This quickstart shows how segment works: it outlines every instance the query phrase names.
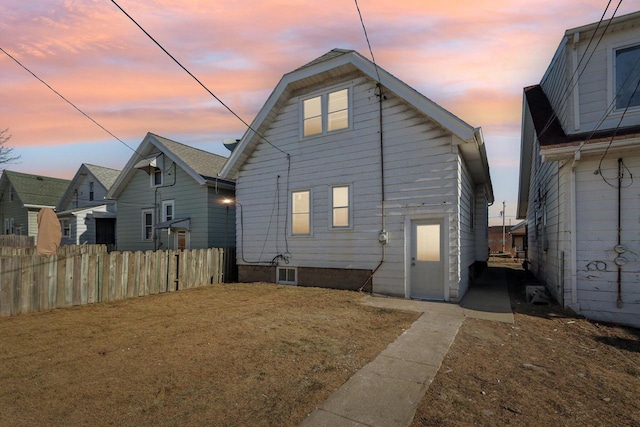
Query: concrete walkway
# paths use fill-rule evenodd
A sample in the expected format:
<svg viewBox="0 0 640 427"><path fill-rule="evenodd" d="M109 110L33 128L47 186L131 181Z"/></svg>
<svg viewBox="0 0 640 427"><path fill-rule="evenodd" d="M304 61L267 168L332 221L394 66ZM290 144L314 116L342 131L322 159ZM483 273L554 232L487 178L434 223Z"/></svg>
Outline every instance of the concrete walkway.
<svg viewBox="0 0 640 427"><path fill-rule="evenodd" d="M433 380L459 329L466 317L471 317L499 321L513 322L504 269L494 267L486 270L467 293L460 305L438 302L430 302L375 296L365 298L365 304L379 307L417 311L423 313L418 320L383 351L370 363L357 372L302 422L300 426L367 426L378 427L406 426L411 423L418 405Z"/></svg>

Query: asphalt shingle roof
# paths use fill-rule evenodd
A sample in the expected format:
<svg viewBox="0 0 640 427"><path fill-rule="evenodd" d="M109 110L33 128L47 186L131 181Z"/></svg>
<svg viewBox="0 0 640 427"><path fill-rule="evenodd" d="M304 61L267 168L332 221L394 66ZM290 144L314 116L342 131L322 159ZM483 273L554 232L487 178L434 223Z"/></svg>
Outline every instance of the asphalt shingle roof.
<svg viewBox="0 0 640 427"><path fill-rule="evenodd" d="M153 136L169 150L205 179L217 177L220 171L228 158L185 145L152 133Z"/></svg>
<svg viewBox="0 0 640 427"><path fill-rule="evenodd" d="M49 206L55 206L66 190L71 181L57 178L29 174L6 170L4 170L3 174L13 187L16 194L24 205Z"/></svg>
<svg viewBox="0 0 640 427"><path fill-rule="evenodd" d="M85 164L86 167L96 178L104 187L107 190L113 185L119 175L121 171L119 170L104 167L90 164Z"/></svg>

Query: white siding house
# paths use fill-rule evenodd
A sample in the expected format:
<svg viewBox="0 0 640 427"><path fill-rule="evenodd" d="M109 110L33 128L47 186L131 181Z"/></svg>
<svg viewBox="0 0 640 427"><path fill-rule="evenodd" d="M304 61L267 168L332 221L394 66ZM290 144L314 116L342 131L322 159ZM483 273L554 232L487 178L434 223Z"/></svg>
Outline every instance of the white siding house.
<svg viewBox="0 0 640 427"><path fill-rule="evenodd" d="M236 180L238 266L241 281L266 280L300 285L372 290L377 293L413 298L458 301L465 292L476 269L487 261L487 210L493 196L482 132L464 122L354 51L336 49L290 73L284 75L231 155L221 173L223 178Z"/></svg>
<svg viewBox="0 0 640 427"><path fill-rule="evenodd" d="M107 190L112 186L119 174L119 170L88 164L82 164L56 206L56 211L61 223L62 233L61 245L96 244L115 245L116 202L104 200Z"/></svg>
<svg viewBox="0 0 640 427"><path fill-rule="evenodd" d="M235 221L234 210L229 208L223 201L234 197L234 183L216 176L227 159L221 156L185 145L154 134L148 133L105 197L117 201L117 249L121 251L172 249L201 249L213 247L234 247L235 235L232 225Z"/></svg>
<svg viewBox="0 0 640 427"><path fill-rule="evenodd" d="M527 220L528 256L532 271L560 303L592 319L640 326L640 223L637 216L640 210L639 185L636 178L640 173L640 13L634 13L602 22L567 30L546 73L539 84L524 89L519 198L517 217Z"/></svg>

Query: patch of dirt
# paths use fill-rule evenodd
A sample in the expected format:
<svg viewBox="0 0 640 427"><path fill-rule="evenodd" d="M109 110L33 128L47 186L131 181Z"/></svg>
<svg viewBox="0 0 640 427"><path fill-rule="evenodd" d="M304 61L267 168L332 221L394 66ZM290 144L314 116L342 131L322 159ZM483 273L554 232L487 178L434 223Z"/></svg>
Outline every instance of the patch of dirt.
<svg viewBox="0 0 640 427"><path fill-rule="evenodd" d="M259 426L296 425L362 366L369 362L418 318L418 313L379 309L360 304L361 295L354 292L260 284L220 285L112 303L0 318L0 426L52 425L116 425L120 426L245 425Z"/></svg>
<svg viewBox="0 0 640 427"><path fill-rule="evenodd" d="M501 263L493 267L507 268L510 295L516 324L509 324L471 319L466 319L429 390L422 401L411 425L420 426L640 426L638 403L640 396L640 329L600 324L586 320L557 305L532 305L525 302L524 285L535 283L535 279L516 263Z"/></svg>

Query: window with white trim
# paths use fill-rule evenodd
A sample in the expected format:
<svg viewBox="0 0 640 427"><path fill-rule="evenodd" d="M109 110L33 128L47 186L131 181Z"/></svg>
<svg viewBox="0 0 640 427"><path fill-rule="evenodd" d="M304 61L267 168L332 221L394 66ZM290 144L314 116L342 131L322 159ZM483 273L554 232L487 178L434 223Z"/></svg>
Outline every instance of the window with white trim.
<svg viewBox="0 0 640 427"><path fill-rule="evenodd" d="M174 219L175 217L175 205L174 200L166 200L162 202L162 222L170 221Z"/></svg>
<svg viewBox="0 0 640 427"><path fill-rule="evenodd" d="M614 66L615 70L614 75L615 81L614 85L615 91L615 105L616 109L625 109L628 107L640 107L640 45L622 48L614 50Z"/></svg>
<svg viewBox="0 0 640 427"><path fill-rule="evenodd" d="M311 203L311 194L310 190L304 190L302 191L293 191L291 194L291 201L292 205L291 214L291 235L311 235L311 213L310 209Z"/></svg>
<svg viewBox="0 0 640 427"><path fill-rule="evenodd" d="M70 221L67 217L67 219L60 219L61 230L63 238L64 237L70 237L71 233L70 232Z"/></svg>
<svg viewBox="0 0 640 427"><path fill-rule="evenodd" d="M277 283L281 284L285 284L296 285L297 283L297 269L294 267L277 267Z"/></svg>
<svg viewBox="0 0 640 427"><path fill-rule="evenodd" d="M94 182L89 182L89 201L93 201L94 199Z"/></svg>
<svg viewBox="0 0 640 427"><path fill-rule="evenodd" d="M153 234L154 214L153 209L146 209L142 211L142 241L151 241L153 238Z"/></svg>
<svg viewBox="0 0 640 427"><path fill-rule="evenodd" d="M302 136L307 137L324 134L349 128L350 124L350 115L349 88L329 92L306 99L302 101Z"/></svg>
<svg viewBox="0 0 640 427"><path fill-rule="evenodd" d="M350 186L346 185L347 186L336 186L332 187L331 196L331 205L332 211L331 215L332 221L332 228L347 228L351 227L351 195Z"/></svg>
<svg viewBox="0 0 640 427"><path fill-rule="evenodd" d="M153 168L150 173L151 185L151 187L155 187L162 186L163 182L163 174L161 169L157 168Z"/></svg>

